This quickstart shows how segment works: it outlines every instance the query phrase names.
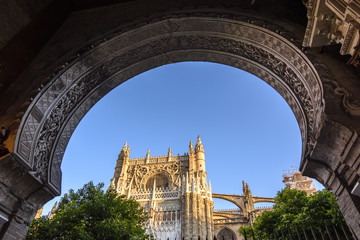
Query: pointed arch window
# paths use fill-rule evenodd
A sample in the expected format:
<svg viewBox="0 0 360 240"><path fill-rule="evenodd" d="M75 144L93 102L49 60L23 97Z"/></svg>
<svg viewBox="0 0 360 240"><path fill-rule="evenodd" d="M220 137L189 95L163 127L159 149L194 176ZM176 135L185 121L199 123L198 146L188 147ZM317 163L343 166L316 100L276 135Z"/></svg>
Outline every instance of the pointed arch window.
<svg viewBox="0 0 360 240"><path fill-rule="evenodd" d="M146 184L146 189L152 189L154 184L155 179L156 181L156 188L165 188L169 187L169 182L167 177L163 174L157 174L149 178L149 179Z"/></svg>

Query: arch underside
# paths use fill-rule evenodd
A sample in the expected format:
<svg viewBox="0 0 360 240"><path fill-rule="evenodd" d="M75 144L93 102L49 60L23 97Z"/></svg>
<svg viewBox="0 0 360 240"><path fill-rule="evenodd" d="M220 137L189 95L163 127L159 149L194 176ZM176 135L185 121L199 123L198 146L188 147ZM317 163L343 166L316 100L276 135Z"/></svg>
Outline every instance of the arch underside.
<svg viewBox="0 0 360 240"><path fill-rule="evenodd" d="M302 138L302 157L310 151L320 124L320 117L323 112L322 95L322 89L319 77L311 63L297 47L285 38L269 30L246 22L223 18L199 17L188 16L163 20L132 29L125 32L118 31L111 39L104 41L70 63L43 88L27 110L21 123L17 136L15 151L16 155L27 165L32 169L32 174L48 185L59 194L61 190L61 162L67 144L78 123L94 104L111 90L132 77L151 69L166 64L187 61L205 61L224 64L238 68L253 74L266 82L276 90L286 100L293 112L299 124Z"/></svg>

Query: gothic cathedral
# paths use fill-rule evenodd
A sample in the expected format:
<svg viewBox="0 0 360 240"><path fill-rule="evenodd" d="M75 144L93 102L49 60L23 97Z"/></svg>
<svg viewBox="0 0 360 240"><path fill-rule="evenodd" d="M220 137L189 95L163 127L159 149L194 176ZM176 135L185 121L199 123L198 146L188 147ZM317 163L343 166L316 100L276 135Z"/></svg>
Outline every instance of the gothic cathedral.
<svg viewBox="0 0 360 240"><path fill-rule="evenodd" d="M203 146L199 135L194 149L193 144L190 140L189 152L181 156L173 156L170 147L167 155L157 156L150 156L150 149L145 157L139 158L129 158L130 148L126 143L120 153L116 164L114 176L111 181L111 186L120 194L124 195L139 202L142 207L149 213L150 218L147 228L147 233L154 236L157 239L213 239L214 235L213 208L212 194L210 181L207 183L207 174L205 168L205 155Z"/></svg>

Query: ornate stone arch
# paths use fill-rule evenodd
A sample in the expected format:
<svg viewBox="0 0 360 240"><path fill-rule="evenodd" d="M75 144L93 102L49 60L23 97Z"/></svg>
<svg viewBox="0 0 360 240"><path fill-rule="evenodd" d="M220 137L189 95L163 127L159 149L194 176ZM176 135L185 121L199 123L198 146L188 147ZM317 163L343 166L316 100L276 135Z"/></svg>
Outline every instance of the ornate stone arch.
<svg viewBox="0 0 360 240"><path fill-rule="evenodd" d="M67 144L74 130L81 119L94 104L111 90L128 79L147 70L166 64L184 61L206 61L224 64L248 71L265 81L281 94L291 108L299 124L302 138L302 158L310 152L318 133L324 108L322 86L316 70L308 59L291 40L288 34L277 34L274 25L244 16L231 14L217 14L215 9L210 12L175 12L159 18L150 19L147 23L118 29L88 48L79 51L84 53L76 57L69 57L70 61L44 86L31 103L23 117L17 134L14 153L31 169L31 173L58 194L61 189L61 161Z"/></svg>

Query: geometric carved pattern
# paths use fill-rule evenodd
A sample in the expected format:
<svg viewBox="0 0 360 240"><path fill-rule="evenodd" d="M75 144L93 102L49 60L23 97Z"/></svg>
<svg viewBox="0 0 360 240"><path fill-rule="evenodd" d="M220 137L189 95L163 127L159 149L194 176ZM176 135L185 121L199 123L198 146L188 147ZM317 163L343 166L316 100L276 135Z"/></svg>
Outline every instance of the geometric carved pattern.
<svg viewBox="0 0 360 240"><path fill-rule="evenodd" d="M179 199L180 197L180 192L176 190L160 189L157 191L156 192L154 200L155 199ZM151 197L151 191L148 192L150 193L142 193L132 192L131 195L131 199L139 201L144 200L149 200Z"/></svg>
<svg viewBox="0 0 360 240"><path fill-rule="evenodd" d="M303 156L310 151L319 127L321 116L324 110L321 83L315 69L303 53L290 41L266 28L266 23L262 27L247 22L241 21L239 16L232 18L228 16L217 18L196 15L194 18L190 13L185 17L183 12L181 17L155 21L138 27L134 25L137 31L118 31L100 45L93 47L58 74L41 90L27 110L23 118L18 132L15 151L24 162L32 168L32 173L57 192L60 193L61 177L60 167L63 154L70 136L81 119L98 100L115 87L134 76L145 71L168 63L184 61L207 61L220 63L239 68L249 72L264 80L282 95L293 111L298 121L302 136L303 144Z"/></svg>

